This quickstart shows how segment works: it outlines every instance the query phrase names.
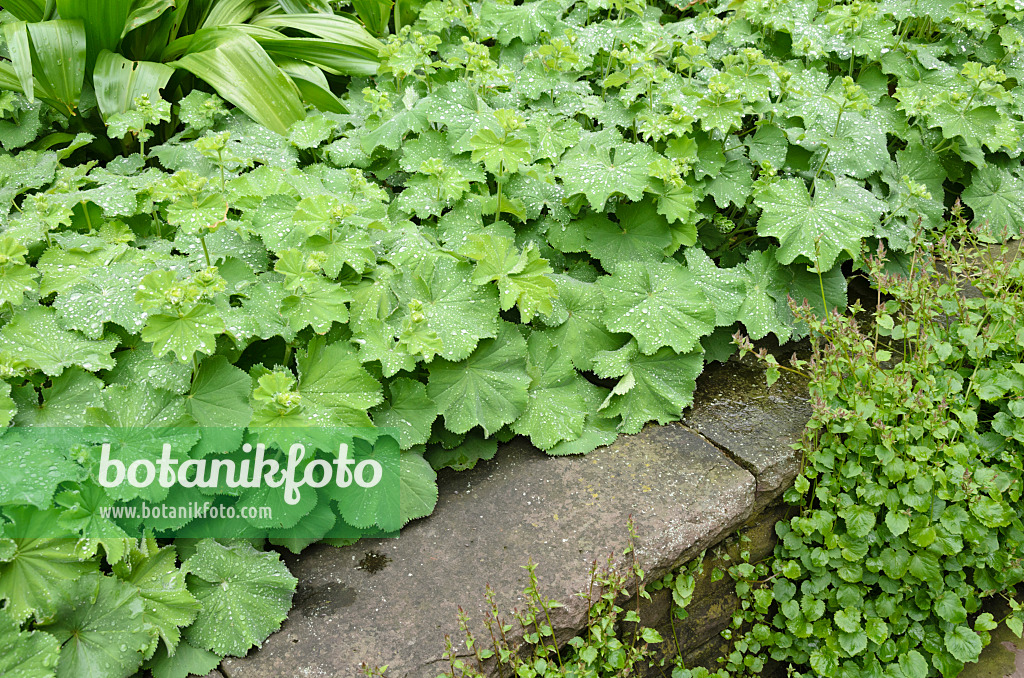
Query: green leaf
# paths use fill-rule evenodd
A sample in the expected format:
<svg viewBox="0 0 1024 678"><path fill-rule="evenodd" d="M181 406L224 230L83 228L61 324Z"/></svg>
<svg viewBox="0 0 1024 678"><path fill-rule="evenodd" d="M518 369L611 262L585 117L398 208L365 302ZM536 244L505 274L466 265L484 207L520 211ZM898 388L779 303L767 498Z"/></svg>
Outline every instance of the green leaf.
<svg viewBox="0 0 1024 678"><path fill-rule="evenodd" d="M790 338L791 328L779 311L779 305L787 302L788 293L782 282L783 276L772 247L767 250L751 252L741 267L745 274L743 295L737 317L744 325L750 338L754 340L761 339L773 332L780 342L785 342Z"/></svg>
<svg viewBox="0 0 1024 678"><path fill-rule="evenodd" d="M187 54L169 65L189 71L212 86L221 97L235 105L260 124L281 135L286 135L293 124L305 117L305 110L295 84L272 60L254 39L240 32L228 30L223 33L215 46Z"/></svg>
<svg viewBox="0 0 1024 678"><path fill-rule="evenodd" d="M151 102L156 102L160 95L160 91L167 83L174 71L171 67L159 63L144 61L132 61L105 49L99 53L93 75L93 81L96 92L97 104L105 121L109 121L112 115L128 112L133 109L135 99L142 96L148 97Z"/></svg>
<svg viewBox="0 0 1024 678"><path fill-rule="evenodd" d="M307 117L294 123L288 134L288 140L299 149L306 150L316 148L329 139L337 129L337 124L322 115L316 115Z"/></svg>
<svg viewBox="0 0 1024 678"><path fill-rule="evenodd" d="M531 379L528 402L525 410L512 425L513 430L520 435L527 435L535 446L543 450L548 450L563 440L569 441L577 439L582 435L588 415L598 407L603 399L602 390L590 383L575 371L568 355L543 334L535 333L529 337L527 371Z"/></svg>
<svg viewBox="0 0 1024 678"><path fill-rule="evenodd" d="M928 551L918 551L911 555L910 562L907 571L922 581L929 582L941 582L941 567L938 557L934 552Z"/></svg>
<svg viewBox="0 0 1024 678"><path fill-rule="evenodd" d="M110 354L118 344L118 339L92 340L82 338L77 332L67 331L60 327L56 319L56 312L51 308L37 306L25 311L20 311L0 331L0 352L6 353L51 377L60 375L66 368L76 365L88 371L114 368L114 361Z"/></svg>
<svg viewBox="0 0 1024 678"><path fill-rule="evenodd" d="M738 319L740 309L745 299L743 291L748 279L743 270L735 268L729 269L718 268L702 249L693 247L685 249L684 256L688 270L693 274L696 283L705 294L709 304L715 310L715 326L731 326Z"/></svg>
<svg viewBox="0 0 1024 678"><path fill-rule="evenodd" d="M85 425L85 415L87 408L102 405L101 390L104 382L79 368L70 368L57 377L51 378L50 385L38 390L33 385L25 385L14 390L13 395L18 410L15 419L15 426L66 426L73 427Z"/></svg>
<svg viewBox="0 0 1024 678"><path fill-rule="evenodd" d="M493 459L497 451L498 443L495 438L485 438L477 429L467 435L464 441L447 450L443 445L435 445L426 452L425 457L433 469L451 468L457 471L462 471L474 468L479 461Z"/></svg>
<svg viewBox="0 0 1024 678"><path fill-rule="evenodd" d="M185 397L187 411L200 426L213 427L243 427L249 424L252 414L248 399L251 387L250 377L242 370L230 364L224 356L213 356L204 360L195 375L189 392Z"/></svg>
<svg viewBox="0 0 1024 678"><path fill-rule="evenodd" d="M840 510L838 513L846 522L847 529L851 535L861 538L866 536L871 532L875 525L876 520L874 512L870 507L859 505L853 505Z"/></svg>
<svg viewBox="0 0 1024 678"><path fill-rule="evenodd" d="M437 405L427 396L425 384L401 376L387 383L389 396L385 402L374 410L372 415L374 426L399 428L400 434L400 443L403 450L426 443L430 437L432 425L438 415Z"/></svg>
<svg viewBox="0 0 1024 678"><path fill-rule="evenodd" d="M412 268L403 269L393 280L391 286L400 306L388 320L397 337L405 320L416 313L421 313L427 328L441 340L442 346L439 355L447 360L458 361L467 357L481 339L495 336L497 332L498 292L490 287L481 287L472 281L473 269L470 264L455 262L445 256L432 261L427 260ZM410 306L419 307L414 311Z"/></svg>
<svg viewBox="0 0 1024 678"><path fill-rule="evenodd" d="M379 449L374 450L374 456L383 462L385 477L392 478L397 475L398 482L386 482L364 492L343 494L336 498L339 512L349 525L365 528L375 525L388 532L396 532L411 520L429 515L433 511L438 495L435 471L419 453L405 452L398 455L397 444L390 438L385 438L383 444L396 446L393 450L386 450L383 455L378 454Z"/></svg>
<svg viewBox="0 0 1024 678"><path fill-rule="evenodd" d="M987 527L992 528L1008 526L1015 516L1014 510L1006 503L983 495L970 505L970 511Z"/></svg>
<svg viewBox="0 0 1024 678"><path fill-rule="evenodd" d="M374 35L382 35L388 33L388 24L390 17L393 4L392 0L353 0L352 5L360 19Z"/></svg>
<svg viewBox="0 0 1024 678"><path fill-rule="evenodd" d="M551 31L561 13L559 3L549 0L541 0L518 5L495 3L488 3L482 6L481 17L485 30L491 31L502 45L508 45L515 39L519 39L528 44L534 43L542 32Z"/></svg>
<svg viewBox="0 0 1024 678"><path fill-rule="evenodd" d="M898 661L898 665L905 678L927 678L929 670L927 663L923 656L915 650L910 650L909 652L900 655Z"/></svg>
<svg viewBox="0 0 1024 678"><path fill-rule="evenodd" d="M582 371L591 371L593 357L599 352L615 350L625 342L626 335L609 332L603 322L605 304L603 292L597 284L584 282L566 275L555 274L551 276L555 283L558 291L549 323L553 328L544 331L556 346L566 353L576 368Z"/></svg>
<svg viewBox="0 0 1024 678"><path fill-rule="evenodd" d="M981 637L967 626L957 626L951 630L945 632L944 645L951 655L959 661L965 663L972 663L977 661L983 648Z"/></svg>
<svg viewBox="0 0 1024 678"><path fill-rule="evenodd" d="M35 80L35 93L46 102L66 115L74 115L82 93L86 67L86 33L81 22L69 18L28 24L27 28L31 54L30 70ZM13 53L15 68L19 67L19 62L30 55L23 53Z"/></svg>
<svg viewBox="0 0 1024 678"><path fill-rule="evenodd" d="M23 302L25 293L35 290L38 273L34 268L24 263L24 255L28 253L24 247L9 237L0 239L0 256L7 257L7 263L0 267L0 304L9 303L13 306L18 306Z"/></svg>
<svg viewBox="0 0 1024 678"><path fill-rule="evenodd" d="M520 165L527 165L533 160L529 142L506 133L500 138L492 129L482 129L471 137L470 144L472 151L472 162L483 162L487 171L495 175L503 176L510 173L518 173Z"/></svg>
<svg viewBox="0 0 1024 678"><path fill-rule="evenodd" d="M909 517L902 513L890 511L886 514L885 521L886 525L889 529L893 536L898 536L907 531L910 523Z"/></svg>
<svg viewBox="0 0 1024 678"><path fill-rule="evenodd" d="M604 320L609 330L630 333L636 338L643 353L652 354L662 347L669 346L678 353L688 352L698 345L700 338L712 332L715 324L715 311L708 303L706 295L697 285L693 274L679 263L625 262L616 267L615 275L599 279L598 283L605 293L606 304Z"/></svg>
<svg viewBox="0 0 1024 678"><path fill-rule="evenodd" d="M57 0L56 9L62 19L79 20L83 23L87 41L89 66L97 62L97 55L103 50L115 50L122 36L132 2L128 0L106 0L98 5L86 0Z"/></svg>
<svg viewBox="0 0 1024 678"><path fill-rule="evenodd" d="M140 666L144 657L153 649L156 639L153 629L143 621L144 603L135 587L112 577L95 574L88 574L82 577L63 582L56 589L56 614L52 622L39 626L53 635L62 646L57 671L58 678L129 678Z"/></svg>
<svg viewBox="0 0 1024 678"><path fill-rule="evenodd" d="M202 607L195 621L185 632L186 640L194 646L224 655L240 656L280 627L290 607L297 580L291 576L276 552L258 552L247 542L226 546L210 539L204 539L197 544L196 552L181 567L187 574L188 588Z"/></svg>
<svg viewBox="0 0 1024 678"><path fill-rule="evenodd" d="M400 526L404 526L411 520L427 516L433 513L438 497L438 490L436 482L436 473L422 456L414 453L406 452L401 455L399 472ZM384 525L380 527L387 529Z"/></svg>
<svg viewBox="0 0 1024 678"><path fill-rule="evenodd" d="M745 140L750 160L759 164L767 163L777 169L784 167L789 145L788 140L784 132L774 125L770 124L760 124L756 132Z"/></svg>
<svg viewBox="0 0 1024 678"><path fill-rule="evenodd" d="M833 615L833 619L836 626L843 631L848 633L852 633L860 631L860 611L854 607L849 609L839 610Z"/></svg>
<svg viewBox="0 0 1024 678"><path fill-rule="evenodd" d="M478 262L473 274L473 282L480 285L495 281L499 291L499 302L501 310L508 310L518 305L522 322L527 324L538 312L547 315L553 311L552 300L558 289L550 276L552 270L546 259L541 258L535 244L531 243L520 251L516 248L513 240L507 237L488 234L470 234L459 252Z"/></svg>
<svg viewBox="0 0 1024 678"><path fill-rule="evenodd" d="M679 355L666 347L649 356L639 352L635 340L617 351L600 353L595 358L594 370L601 378L621 377L599 409L605 417L622 416L619 431L630 434L638 433L646 422L653 420L663 424L678 420L683 408L692 404L697 377L703 369L703 354L699 351Z"/></svg>
<svg viewBox="0 0 1024 678"><path fill-rule="evenodd" d="M329 331L334 323L345 323L349 317L346 303L353 299L346 289L322 277L318 276L306 282L294 293L283 299L281 313L289 319L292 330L299 331L310 325L317 334L324 334Z"/></svg>
<svg viewBox="0 0 1024 678"><path fill-rule="evenodd" d="M5 9L15 16L18 20L31 22L40 21L44 18L45 3L41 0L9 0L5 5Z"/></svg>
<svg viewBox="0 0 1024 678"><path fill-rule="evenodd" d="M42 631L22 631L17 621L10 616L6 610L0 610L0 647L4 647L5 651L0 657L0 674L12 678L48 678L53 675L59 656L60 645L54 637Z"/></svg>
<svg viewBox="0 0 1024 678"><path fill-rule="evenodd" d="M46 436L16 430L0 439L0 468L4 469L0 487L0 506L17 506L32 505L42 510L50 506L56 488L61 482L82 480L84 474L82 468L68 458L65 451L51 445L40 445L40 439L45 440ZM26 464L26 459L31 459L31 463Z"/></svg>
<svg viewBox="0 0 1024 678"><path fill-rule="evenodd" d="M614 272L618 263L630 263L636 261L661 261L664 257L664 250L672 243L672 236L667 220L659 214L650 199L639 203L621 203L616 211L618 223L605 219L594 220L586 231L587 251L600 261L605 271Z"/></svg>
<svg viewBox="0 0 1024 678"><path fill-rule="evenodd" d="M833 185L819 180L817 194L812 198L802 179L790 178L770 184L755 195L755 202L763 210L757 225L758 235L776 237L781 243L776 255L780 263L787 264L802 256L823 270L829 270L844 250L854 258L858 254L861 241L874 233L876 223L882 209L880 201L863 188L850 184Z"/></svg>
<svg viewBox="0 0 1024 678"><path fill-rule="evenodd" d="M252 22L253 27L243 26L275 60L297 60L319 68L334 75L375 75L378 68L378 53L383 45L367 33L362 26L348 18L320 13L305 13L290 15L272 14L264 16ZM279 30L261 30L269 26L284 30L295 29L310 33L317 37L290 37Z"/></svg>
<svg viewBox="0 0 1024 678"><path fill-rule="evenodd" d="M299 375L298 391L302 398L303 410L310 424L317 426L371 426L367 411L382 401L381 384L362 367L352 348L345 342L328 343L324 337L316 337L309 342L307 348L295 354Z"/></svg>
<svg viewBox="0 0 1024 678"><path fill-rule="evenodd" d="M940 127L944 138L949 139L961 137L969 147L980 147L984 144L995 150L1002 144L997 135L997 128L1002 121L1002 117L995 106L978 106L967 108L959 104L941 103L929 110L928 118L931 123Z"/></svg>
<svg viewBox="0 0 1024 678"><path fill-rule="evenodd" d="M164 390L177 394L185 393L189 389L192 378L192 366L180 362L170 355L159 357L154 356L151 347L144 343L138 335L133 335L124 340L114 355L117 361L116 367L107 373L107 382L114 384L126 384L137 383L144 380L150 387Z"/></svg>
<svg viewBox="0 0 1024 678"><path fill-rule="evenodd" d="M209 355L215 351L217 336L225 331L225 324L213 305L206 303L198 303L187 310L181 309L173 313L161 313L150 315L141 335L142 339L153 344L154 355L160 357L171 351L183 362L191 361L196 351Z"/></svg>
<svg viewBox="0 0 1024 678"><path fill-rule="evenodd" d="M142 548L132 548L124 561L114 564L113 572L118 578L135 586L144 603L142 620L155 628L168 649L174 654L180 640L180 627L188 626L196 617L200 607L185 585L185 572L178 568L175 546L158 547L154 539L142 540Z"/></svg>
<svg viewBox="0 0 1024 678"><path fill-rule="evenodd" d="M12 523L6 526L6 533L14 539L15 552L5 553L0 558L0 601L8 601L4 610L20 622L32 614L37 618L51 617L56 611L56 590L59 584L80 578L84 573L96 570L98 563L94 561L81 562L75 551L74 534L58 524L56 511L40 511L26 507L4 509Z"/></svg>
<svg viewBox="0 0 1024 678"><path fill-rule="evenodd" d="M1008 170L989 165L974 172L970 186L962 193L962 200L974 211L974 226L989 240L1000 242L1006 239L1016 237L1020 232L1020 224L1024 223L1024 181L1014 176Z"/></svg>
<svg viewBox="0 0 1024 678"><path fill-rule="evenodd" d="M706 193L714 197L715 202L720 208L725 209L731 204L740 207L745 206L751 193L753 185L752 169L750 163L741 155L737 157L732 157L720 171L705 186Z"/></svg>
<svg viewBox="0 0 1024 678"><path fill-rule="evenodd" d="M555 170L555 175L562 180L568 194L584 194L595 212L602 212L609 197L616 193L621 193L631 201L639 201L648 185L650 165L659 157L647 144L633 144L621 141L611 146L600 146L592 142L588 144L582 143L564 157Z"/></svg>
<svg viewBox="0 0 1024 678"><path fill-rule="evenodd" d="M168 656L165 646L161 646L152 660L145 666L150 669L154 678L189 678L189 676L205 676L217 668L223 658L218 654L197 648L186 642L180 642L177 647L173 656Z"/></svg>
<svg viewBox="0 0 1024 678"><path fill-rule="evenodd" d="M436 360L430 364L427 394L437 405L444 418L446 429L456 433L463 433L478 425L489 435L519 417L527 407L530 378L526 370L526 342L515 326L501 321L497 338L482 340L476 350L463 362L455 363L444 360Z"/></svg>
<svg viewBox="0 0 1024 678"><path fill-rule="evenodd" d="M876 618L870 618L865 620L865 631L869 640L878 644L883 643L889 635L889 628L884 620Z"/></svg>
<svg viewBox="0 0 1024 678"><path fill-rule="evenodd" d="M959 596L949 590L945 590L937 596L933 603L933 608L936 614L945 621L955 624L961 624L967 621L967 612Z"/></svg>

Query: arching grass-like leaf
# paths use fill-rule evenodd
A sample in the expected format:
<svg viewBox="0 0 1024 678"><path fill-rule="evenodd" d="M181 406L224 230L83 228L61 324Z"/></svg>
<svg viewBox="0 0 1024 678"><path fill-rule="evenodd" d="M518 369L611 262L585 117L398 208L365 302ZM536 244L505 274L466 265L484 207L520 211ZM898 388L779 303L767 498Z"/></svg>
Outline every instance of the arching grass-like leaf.
<svg viewBox="0 0 1024 678"><path fill-rule="evenodd" d="M22 21L42 21L45 17L45 12L46 4L45 0L7 0L4 4L4 9L8 11L18 19Z"/></svg>
<svg viewBox="0 0 1024 678"><path fill-rule="evenodd" d="M91 0L56 0L57 11L62 19L73 19L82 21L87 40L87 62L89 66L93 65L102 50L115 50L122 36L132 4L132 0L105 0L98 2Z"/></svg>
<svg viewBox="0 0 1024 678"><path fill-rule="evenodd" d="M174 69L161 63L142 61L131 61L118 54L105 50L98 55L93 76L94 87L98 106L105 120L118 113L124 113L132 109L136 98L142 96L148 96L151 101L155 101L173 73Z"/></svg>
<svg viewBox="0 0 1024 678"><path fill-rule="evenodd" d="M305 117L305 110L297 87L253 38L235 30L221 35L217 45L208 49L187 54L170 65L189 71L207 82L225 99L234 104L259 123L280 134L286 135L291 125Z"/></svg>
<svg viewBox="0 0 1024 678"><path fill-rule="evenodd" d="M86 65L86 34L82 22L70 20L52 20L28 25L28 31L32 48L33 74L36 79L36 90L40 97L62 112L72 116L78 105L84 81Z"/></svg>

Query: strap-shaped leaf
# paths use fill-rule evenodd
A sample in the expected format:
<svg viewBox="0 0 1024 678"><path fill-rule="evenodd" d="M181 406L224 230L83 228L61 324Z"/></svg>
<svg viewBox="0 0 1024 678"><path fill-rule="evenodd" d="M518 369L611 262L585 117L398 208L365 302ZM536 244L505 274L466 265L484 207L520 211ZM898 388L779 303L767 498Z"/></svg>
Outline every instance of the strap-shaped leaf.
<svg viewBox="0 0 1024 678"><path fill-rule="evenodd" d="M129 32L154 20L161 16L165 11L178 5L187 8L187 3L175 2L175 0L133 0L121 34L121 39Z"/></svg>
<svg viewBox="0 0 1024 678"><path fill-rule="evenodd" d="M23 92L30 102L34 100L34 83L32 71L31 51L28 38L27 23L23 21L7 23L3 25L3 31L11 61L10 66L20 86L18 89Z"/></svg>
<svg viewBox="0 0 1024 678"><path fill-rule="evenodd" d="M211 48L185 55L170 65L189 71L210 84L221 97L234 104L257 122L284 136L292 124L306 116L298 89L292 81L273 61L264 49L252 38L238 31L222 29L214 39L219 43Z"/></svg>
<svg viewBox="0 0 1024 678"><path fill-rule="evenodd" d="M275 38L261 36L255 37L266 52L276 58L286 58L303 60L334 74L345 75L371 75L376 74L378 63L365 49L315 38L291 38L287 37Z"/></svg>
<svg viewBox="0 0 1024 678"><path fill-rule="evenodd" d="M46 3L42 0L6 0L3 7L19 20L32 22L44 20L45 16L45 7Z"/></svg>
<svg viewBox="0 0 1024 678"><path fill-rule="evenodd" d="M124 113L132 109L136 98L144 95L149 97L151 101L156 99L174 71L171 67L159 63L143 61L131 61L118 54L105 50L98 55L93 77L98 106L105 121L114 114Z"/></svg>
<svg viewBox="0 0 1024 678"><path fill-rule="evenodd" d="M322 70L315 66L299 61L291 61L284 59L276 59L277 63L296 85L305 103L313 106L319 110L336 113L347 113L348 109L332 91Z"/></svg>
<svg viewBox="0 0 1024 678"><path fill-rule="evenodd" d="M258 3L254 0L218 0L212 3L205 3L210 7L200 28L212 28L243 23L249 20L256 11Z"/></svg>
<svg viewBox="0 0 1024 678"><path fill-rule="evenodd" d="M315 14L274 14L254 20L251 25L277 29L295 29L332 43L346 46L375 61L381 43L356 22L344 17L319 13Z"/></svg>
<svg viewBox="0 0 1024 678"><path fill-rule="evenodd" d="M33 74L36 80L35 87L39 97L65 114L72 115L78 104L84 81L86 65L86 33L81 21L63 19L29 24L28 31L32 53Z"/></svg>
<svg viewBox="0 0 1024 678"><path fill-rule="evenodd" d="M367 27L372 34L376 35L382 35L387 33L389 20L393 4L392 0L352 0L353 7L359 17Z"/></svg>
<svg viewBox="0 0 1024 678"><path fill-rule="evenodd" d="M93 0L57 0L56 5L60 18L80 20L83 24L87 40L87 60L90 66L95 63L100 52L104 50L115 50L123 34L133 0L104 0L100 3Z"/></svg>

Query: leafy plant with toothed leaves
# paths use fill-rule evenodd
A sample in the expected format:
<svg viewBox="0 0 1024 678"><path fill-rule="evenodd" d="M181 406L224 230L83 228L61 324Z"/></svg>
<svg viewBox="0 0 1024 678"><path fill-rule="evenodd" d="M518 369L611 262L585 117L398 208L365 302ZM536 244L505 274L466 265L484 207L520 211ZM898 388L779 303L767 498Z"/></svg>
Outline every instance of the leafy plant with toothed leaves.
<svg viewBox="0 0 1024 678"><path fill-rule="evenodd" d="M584 454L648 423L678 420L706 361L728 359L735 331L783 342L808 335L808 321L791 313L789 297L823 312L847 306L844 268L863 267L862 250L886 244L894 271L906 265L917 225L936 227L959 197L988 241L1016 235L1024 210L1020 144L1024 43L1021 12L1003 0L953 4L744 0L686 5L592 0L471 3L435 0L382 39L377 76L344 78L329 71L339 47L313 27L332 22L321 3L280 2L227 14L223 3L129 3L151 20L124 32L31 0L4 4L0 124L0 420L15 426L364 425L393 426L400 434L401 507L385 521L394 529L434 510L437 470L471 468L517 434L551 455ZM138 602L147 585L121 566L156 553L147 544L127 541L94 514L108 497L58 454L53 480L17 491L0 482L0 510L9 525L48 520L84 543L0 541L0 636L16 638L27 671L79 676L91 646L67 644L75 637L124 650L98 670L129 674L145 663L157 677L180 675L255 643L287 609L289 580L247 544L159 544L161 566L182 574L185 588L153 619ZM131 87L105 122L127 139L121 154L102 154L98 140L108 132L77 125L93 103L106 115L96 78L101 46L139 62L163 61L150 47L198 72L244 42L271 59L294 106L248 106L233 94L175 88L149 88L125 62L111 61ZM343 506L336 517L317 501L288 514L329 531L331 519L366 523L367 507ZM69 80L42 50L52 43L75 52ZM268 605L235 627L218 622L256 599ZM82 608L71 629L51 617L60 605ZM270 543L299 551L314 540L281 535Z"/></svg>
<svg viewBox="0 0 1024 678"><path fill-rule="evenodd" d="M812 329L811 358L783 366L762 349L771 383L783 368L809 377L812 413L804 441L801 473L784 497L795 510L774 527L780 540L771 556L755 564L747 552L729 570L742 603L723 635L733 646L714 674L702 669L678 670L675 678L737 677L759 675L769 657L790 666L795 676L955 677L978 658L1002 622L1019 637L1024 629L1024 608L1017 599L1024 574L1024 512L1021 507L1021 398L1024 393L1024 335L1018 328L1023 306L1024 265L1016 248L979 246L956 205L950 229L919 245L909 276L885 272L883 248L867 265L879 299L870 325L852 313L831 312L827 318L816 318L807 307L796 309ZM749 340L737 335L742 351L754 350Z"/></svg>

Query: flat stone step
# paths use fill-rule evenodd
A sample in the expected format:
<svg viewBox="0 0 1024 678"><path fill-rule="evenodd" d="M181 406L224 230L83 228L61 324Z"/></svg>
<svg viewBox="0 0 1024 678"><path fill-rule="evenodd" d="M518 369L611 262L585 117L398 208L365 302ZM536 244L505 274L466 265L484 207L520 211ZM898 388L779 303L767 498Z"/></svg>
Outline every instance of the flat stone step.
<svg viewBox="0 0 1024 678"><path fill-rule="evenodd" d="M371 666L389 665L388 678L434 678L447 667L441 660L446 635L465 650L456 614L460 605L469 615L478 638L490 638L483 625L485 585L490 584L503 614L522 604L526 573L519 567L534 560L542 594L566 605L551 612L559 641L570 639L584 625L588 607L576 594L588 589L591 564L622 553L628 541L627 523L632 516L637 534L636 554L650 581L687 561L735 531L788 486L796 472L792 432L802 430L799 392L780 389L781 396L755 397L764 374L730 362L703 378L697 402L712 397L720 378L731 378L731 396L739 405L726 416L716 416L716 408L693 410L685 425L652 426L583 457L552 458L518 441L501 447L495 459L469 471L440 473L440 499L433 515L408 525L396 540L364 540L343 549L320 545L285 559L299 583L293 607L282 629L244 658L227 658L219 668L226 678L278 678L282 676L359 676L361 663ZM730 448L728 453L708 441L708 437Z"/></svg>
<svg viewBox="0 0 1024 678"><path fill-rule="evenodd" d="M992 641L982 652L978 663L966 665L958 678L1024 678L1024 642L1012 634L1004 625L992 632Z"/></svg>

